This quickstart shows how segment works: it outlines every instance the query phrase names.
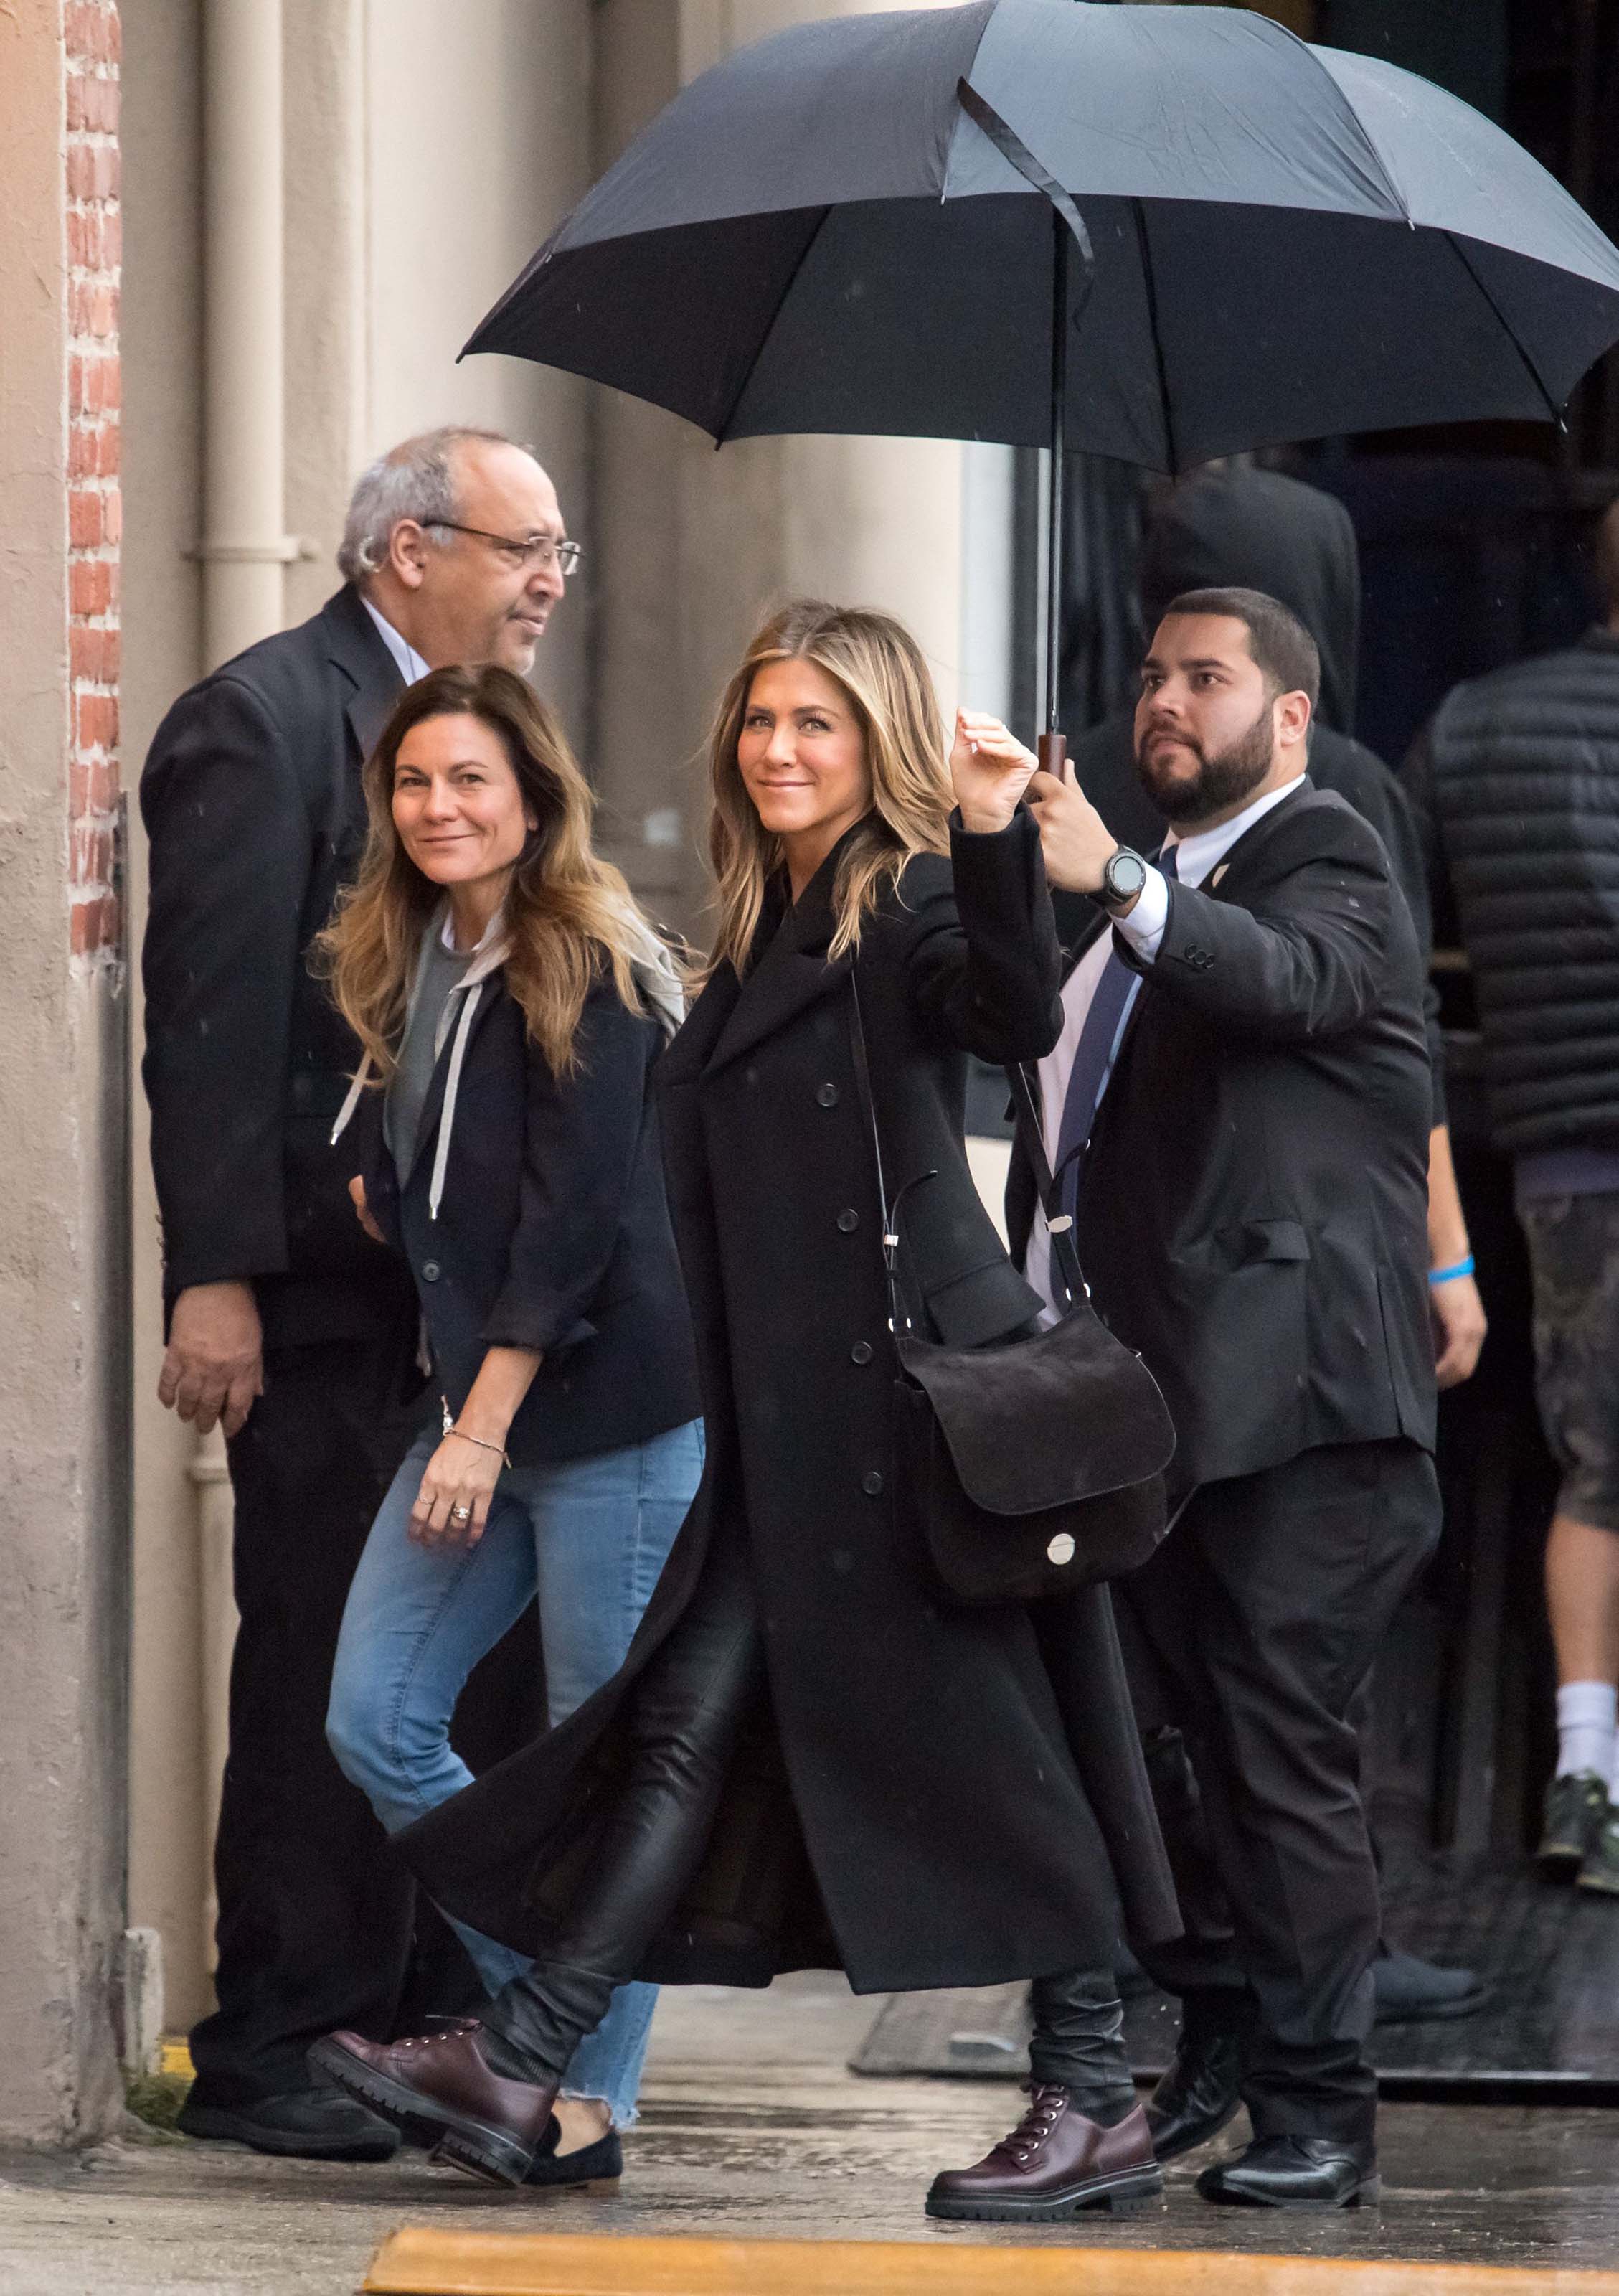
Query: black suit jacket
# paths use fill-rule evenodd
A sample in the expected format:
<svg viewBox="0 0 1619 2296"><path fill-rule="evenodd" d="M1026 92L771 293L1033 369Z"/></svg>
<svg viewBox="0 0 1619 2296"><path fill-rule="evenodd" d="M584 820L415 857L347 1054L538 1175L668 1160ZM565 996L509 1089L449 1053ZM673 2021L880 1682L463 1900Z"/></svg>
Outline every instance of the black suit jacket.
<svg viewBox="0 0 1619 2296"><path fill-rule="evenodd" d="M1177 1487L1258 1471L1321 1444L1402 1436L1432 1446L1435 1398L1427 1285L1427 1167L1431 1103L1420 961L1407 905L1394 896L1383 844L1341 798L1305 783L1239 839L1205 890L1172 883L1169 916L1156 964L1141 965L1120 935L1116 946L1144 980L1084 1163L1076 1241L1096 1303L1114 1331L1143 1356L1165 1390L1177 1427ZM1034 1209L1033 1176L1016 1151L1008 1191L1009 1225L1020 1259Z"/></svg>
<svg viewBox="0 0 1619 2296"><path fill-rule="evenodd" d="M254 1279L268 1344L355 1337L388 1329L411 1312L411 1292L397 1259L359 1231L345 1186L351 1163L334 1153L328 1138L359 1050L304 962L310 940L330 916L339 886L355 876L366 828L359 770L402 687L397 669L356 593L346 586L306 624L263 641L202 680L176 701L156 733L139 791L151 848L151 899L143 955L147 1029L143 1077L151 1111L151 1151L163 1232L167 1299L190 1285L230 1278Z"/></svg>
<svg viewBox="0 0 1619 2296"><path fill-rule="evenodd" d="M424 1105L414 1156L402 1185L382 1136L380 1094L368 1095L364 1125L348 1165L364 1161L368 1208L408 1261L418 1292L438 1383L452 1412L457 1412L491 1345L541 1349L545 1358L508 1433L508 1454L519 1467L626 1447L698 1416L700 1406L690 1320L666 1204L650 1072L664 1044L661 1027L624 1005L609 980L593 987L580 1020L577 1070L560 1083L527 1035L524 1015L497 972L483 983L460 1072L442 1199L436 1219L428 1203L452 1048L446 1038Z"/></svg>

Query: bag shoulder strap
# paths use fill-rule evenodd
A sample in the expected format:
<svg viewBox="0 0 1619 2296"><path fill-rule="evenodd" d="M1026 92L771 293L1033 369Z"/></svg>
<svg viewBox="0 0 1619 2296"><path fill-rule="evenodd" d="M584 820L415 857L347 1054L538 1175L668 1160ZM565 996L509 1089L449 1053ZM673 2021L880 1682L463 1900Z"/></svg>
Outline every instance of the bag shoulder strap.
<svg viewBox="0 0 1619 2296"><path fill-rule="evenodd" d="M882 1229L881 1242L889 1307L890 1328L896 1336L909 1326L909 1318L904 1316L898 1292L896 1264L899 1240L890 1210L879 1134L871 1087L863 1021L855 974L852 966L849 973L851 1052L857 1094L871 1139Z"/></svg>

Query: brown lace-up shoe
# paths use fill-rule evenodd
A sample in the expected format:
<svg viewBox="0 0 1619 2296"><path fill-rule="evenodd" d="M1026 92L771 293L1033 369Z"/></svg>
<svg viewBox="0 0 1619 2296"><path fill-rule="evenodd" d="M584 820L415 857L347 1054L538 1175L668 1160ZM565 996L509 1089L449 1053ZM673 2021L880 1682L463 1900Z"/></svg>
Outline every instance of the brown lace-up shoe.
<svg viewBox="0 0 1619 2296"><path fill-rule="evenodd" d="M396 2125L410 2128L419 2142L437 2137L436 2157L487 2181L506 2185L522 2184L546 2135L560 2083L538 2086L507 2079L493 2070L480 2050L481 2027L464 2025L388 2044L374 2043L351 2031L338 2031L311 2046L309 2065Z"/></svg>
<svg viewBox="0 0 1619 2296"><path fill-rule="evenodd" d="M933 2218L988 2221L1047 2222L1066 2219L1090 2207L1106 2207L1116 2213L1137 2211L1163 2194L1164 2185L1143 2111L1138 2103L1118 2125L1107 2128L1078 2112L1067 2087L1036 2082L1029 2086L1030 2105L1019 2125L974 2167L936 2177L927 2198L926 2212Z"/></svg>

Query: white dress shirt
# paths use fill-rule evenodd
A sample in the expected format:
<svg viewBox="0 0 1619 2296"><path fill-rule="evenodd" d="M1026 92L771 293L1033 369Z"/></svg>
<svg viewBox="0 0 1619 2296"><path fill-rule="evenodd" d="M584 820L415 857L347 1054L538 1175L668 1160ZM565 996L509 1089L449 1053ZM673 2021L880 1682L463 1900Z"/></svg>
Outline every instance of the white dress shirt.
<svg viewBox="0 0 1619 2296"><path fill-rule="evenodd" d="M1112 950L1112 932L1104 931L1083 954L1062 988L1063 1026L1057 1046L1038 1065L1043 1132L1048 1160L1055 1160L1067 1086L1078 1044L1092 1000ZM1175 847L1177 881L1194 888L1200 887L1242 834L1299 786L1303 774L1259 798L1229 820L1182 839L1173 828L1165 836L1165 848ZM1117 920L1117 929L1144 962L1155 962L1166 927L1170 897L1167 879L1158 869L1149 865L1142 890L1130 914ZM1037 1205L1026 1257L1025 1275L1046 1301L1043 1321L1057 1320L1050 1269L1050 1240L1043 1209ZM1140 987L1138 980L1123 1013L1098 1100L1104 1096Z"/></svg>
<svg viewBox="0 0 1619 2296"><path fill-rule="evenodd" d="M430 666L364 594L361 602L375 625L405 682L409 685L429 674Z"/></svg>

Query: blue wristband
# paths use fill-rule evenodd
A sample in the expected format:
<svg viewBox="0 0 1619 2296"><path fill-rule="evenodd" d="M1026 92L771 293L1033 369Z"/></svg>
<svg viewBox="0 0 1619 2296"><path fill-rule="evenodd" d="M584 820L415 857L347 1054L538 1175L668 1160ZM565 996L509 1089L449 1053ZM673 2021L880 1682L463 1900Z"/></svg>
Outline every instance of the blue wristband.
<svg viewBox="0 0 1619 2296"><path fill-rule="evenodd" d="M1430 1272L1427 1280L1432 1287L1452 1280L1473 1275L1475 1272L1476 1263L1474 1256L1469 1253L1466 1258L1444 1268Z"/></svg>

